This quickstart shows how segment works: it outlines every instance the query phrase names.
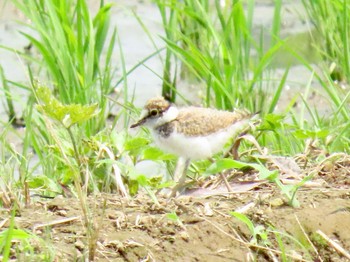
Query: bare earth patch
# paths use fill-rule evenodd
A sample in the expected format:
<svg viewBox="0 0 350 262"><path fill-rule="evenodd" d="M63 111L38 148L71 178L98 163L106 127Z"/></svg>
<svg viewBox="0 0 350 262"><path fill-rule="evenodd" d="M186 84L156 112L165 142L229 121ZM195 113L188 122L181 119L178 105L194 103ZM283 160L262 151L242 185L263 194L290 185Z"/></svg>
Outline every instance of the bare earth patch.
<svg viewBox="0 0 350 262"><path fill-rule="evenodd" d="M267 183L244 193L234 193L229 196L215 195L205 197L183 196L168 202L159 195L159 205L155 204L148 195L141 195L132 199L122 199L115 195L102 195L88 198L89 216L94 225L93 231L98 233L96 245L95 261L250 261L254 258L258 261L281 260L281 250L285 249L288 261L348 261L344 254L321 236L319 231L348 252L350 248L350 200L348 162L342 162L342 166L336 165L329 169L322 168L317 178L326 182L322 187L301 188L297 193L301 208L293 208L285 204L285 200L274 184ZM36 254L52 248L55 261L83 261L87 256L89 239L85 230L79 199L57 197L52 200L38 198L29 206L20 210L15 218L15 226L33 232L45 241L32 240ZM251 242L251 233L245 224L229 214L230 211L240 210L247 207L245 213L255 225L260 225L270 229L268 235L269 244L257 246ZM271 233L273 229L279 232L283 243L282 249L278 244L276 234ZM3 221L9 217L9 211L1 210L0 217ZM20 255L11 257L20 261L26 261L26 254ZM298 240L308 251L297 245L287 234ZM2 226L8 226L9 221Z"/></svg>

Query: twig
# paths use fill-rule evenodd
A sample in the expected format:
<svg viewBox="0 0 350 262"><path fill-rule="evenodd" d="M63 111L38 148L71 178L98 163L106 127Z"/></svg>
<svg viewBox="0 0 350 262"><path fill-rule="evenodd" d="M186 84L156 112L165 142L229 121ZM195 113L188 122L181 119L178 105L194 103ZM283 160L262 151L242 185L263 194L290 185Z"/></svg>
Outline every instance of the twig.
<svg viewBox="0 0 350 262"><path fill-rule="evenodd" d="M224 183L227 188L229 192L233 192L233 191L225 176L222 172L218 173L220 174L220 176L224 182Z"/></svg>
<svg viewBox="0 0 350 262"><path fill-rule="evenodd" d="M324 233L320 230L317 230L316 233L317 233L327 241L329 245L330 245L339 253L343 256L349 259L350 259L350 254L342 247L337 243L331 239Z"/></svg>
<svg viewBox="0 0 350 262"><path fill-rule="evenodd" d="M34 231L38 230L37 229L49 226L53 226L68 223L77 220L81 218L80 216L74 216L74 217L59 219L45 223L41 223L36 225L34 225L33 230Z"/></svg>
<svg viewBox="0 0 350 262"><path fill-rule="evenodd" d="M256 206L256 203L255 202L251 202L243 206L236 209L235 212L242 213L242 214L246 213L252 208Z"/></svg>
<svg viewBox="0 0 350 262"><path fill-rule="evenodd" d="M7 218L6 218L0 222L0 229L6 224L9 219Z"/></svg>
<svg viewBox="0 0 350 262"><path fill-rule="evenodd" d="M298 218L296 214L295 213L295 218L301 230L308 242L310 244L314 251L317 255L318 260L321 262L323 262L323 261L318 252L316 248L306 233Z"/></svg>
<svg viewBox="0 0 350 262"><path fill-rule="evenodd" d="M2 190L2 192L0 192L0 199L3 203L3 205L6 209L7 208L11 207L11 198L8 194L6 190Z"/></svg>

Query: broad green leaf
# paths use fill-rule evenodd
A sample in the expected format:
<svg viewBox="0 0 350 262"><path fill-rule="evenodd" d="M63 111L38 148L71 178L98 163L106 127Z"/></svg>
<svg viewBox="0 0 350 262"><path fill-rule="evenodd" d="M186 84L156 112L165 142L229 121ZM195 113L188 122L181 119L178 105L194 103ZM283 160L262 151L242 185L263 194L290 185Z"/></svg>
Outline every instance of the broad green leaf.
<svg viewBox="0 0 350 262"><path fill-rule="evenodd" d="M52 179L47 176L43 175L37 175L39 176L35 176L27 181L30 188L38 188L43 187L46 189L54 190L58 190L59 189L56 182Z"/></svg>
<svg viewBox="0 0 350 262"><path fill-rule="evenodd" d="M139 175L137 178L137 183L138 181L139 185L144 187L149 185L149 183L147 177L144 175Z"/></svg>
<svg viewBox="0 0 350 262"><path fill-rule="evenodd" d="M296 135L294 136L301 139L314 138L326 138L329 134L330 131L328 130L314 130L316 131L308 130L299 130L301 129L297 130L292 134Z"/></svg>
<svg viewBox="0 0 350 262"><path fill-rule="evenodd" d="M139 189L139 185L138 181L134 180L129 180L128 185L130 195L132 196L136 195Z"/></svg>
<svg viewBox="0 0 350 262"><path fill-rule="evenodd" d="M267 169L264 165L260 164L252 163L246 163L231 159L225 159L227 158L219 160L217 162L213 164L207 169L205 173L208 175L215 174L219 173L225 170L233 168L238 169L249 167L259 171L259 178L262 179L269 179L270 181L274 181L278 176L278 171L276 170L271 171Z"/></svg>
<svg viewBox="0 0 350 262"><path fill-rule="evenodd" d="M250 167L250 165L246 163L241 162L231 159L223 158L225 159L221 159L214 163L207 169L205 173L209 174L208 175L212 174L216 174L221 172L225 170L234 168L239 169L246 167Z"/></svg>
<svg viewBox="0 0 350 262"><path fill-rule="evenodd" d="M105 164L109 165L116 164L118 163L118 161L114 159L107 158L105 159L101 159L96 162L98 164L95 166L100 167L100 166Z"/></svg>
<svg viewBox="0 0 350 262"><path fill-rule="evenodd" d="M47 115L51 118L63 124L67 128L71 127L72 125L84 122L90 119L96 115L98 106L96 103L91 105L72 104L68 105L64 105L53 96L49 88L45 87L38 87L36 91L38 98L41 102L41 104L37 105L37 110Z"/></svg>
<svg viewBox="0 0 350 262"><path fill-rule="evenodd" d="M275 130L281 127L281 124L284 118L284 116L275 114L267 114L264 118L262 123L259 125L259 129L264 130Z"/></svg>
<svg viewBox="0 0 350 262"><path fill-rule="evenodd" d="M136 138L132 138L128 140L127 140L124 146L124 150L129 151L136 150L144 147L149 144L149 140L145 138L141 137L134 137Z"/></svg>
<svg viewBox="0 0 350 262"><path fill-rule="evenodd" d="M261 165L258 170L259 170L259 178L262 179L268 179L270 181L274 181L278 178L279 174L278 170L275 170L271 171L266 168L262 166L262 168L261 169Z"/></svg>
<svg viewBox="0 0 350 262"><path fill-rule="evenodd" d="M143 152L143 154L142 159L149 160L171 160L175 158L175 156L171 154L167 154L165 153L161 150L157 148L153 147L147 147Z"/></svg>
<svg viewBox="0 0 350 262"><path fill-rule="evenodd" d="M143 152L143 157L142 157L143 159L152 160L159 160L162 155L165 154L159 149L154 147L150 147L146 149Z"/></svg>
<svg viewBox="0 0 350 262"><path fill-rule="evenodd" d="M172 180L165 182L158 185L157 188L157 189L170 188L175 186L176 184L176 182Z"/></svg>

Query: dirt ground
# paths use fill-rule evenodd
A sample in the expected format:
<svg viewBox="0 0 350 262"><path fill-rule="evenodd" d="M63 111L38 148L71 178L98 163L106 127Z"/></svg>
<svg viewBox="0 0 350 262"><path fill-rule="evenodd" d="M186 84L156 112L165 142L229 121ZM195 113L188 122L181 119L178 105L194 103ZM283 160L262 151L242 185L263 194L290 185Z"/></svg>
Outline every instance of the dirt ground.
<svg viewBox="0 0 350 262"><path fill-rule="evenodd" d="M32 203L19 211L15 218L15 226L33 232L45 241L33 239L34 255L50 250L53 255L53 261L85 261L90 239L90 246L95 246L95 261L281 261L280 250L285 249L287 261L348 261L346 257L350 249L350 179L349 175L350 161L343 158L332 165L317 165L318 172L311 183L298 191L299 208L294 208L287 205L286 200L279 189L272 183L260 181L243 192L235 192L229 195L213 191L205 197L191 192L169 201L158 195L159 205L155 204L148 195L139 194L136 198L122 199L117 195L101 195L87 198L86 202L89 207L88 216L93 228L89 237L84 225L83 213L78 199L58 197L51 199L32 197ZM252 240L252 235L247 226L231 215L229 211L239 211L245 213L255 225L262 225L268 233L268 241L264 244L258 236L258 247ZM247 173L235 178L230 182L233 186L249 184L249 180L256 180L256 175ZM9 218L10 211L2 210L0 214L1 222ZM25 254L19 256L17 251L17 256L13 255L12 259L19 261L29 261ZM337 248L336 244L345 249L345 256L341 254L341 250ZM284 246L278 246L278 239L278 235L282 241ZM306 249L301 248L293 238L299 241ZM329 237L332 242L327 242L325 237ZM273 231L281 232L276 235ZM8 226L8 222L1 225Z"/></svg>

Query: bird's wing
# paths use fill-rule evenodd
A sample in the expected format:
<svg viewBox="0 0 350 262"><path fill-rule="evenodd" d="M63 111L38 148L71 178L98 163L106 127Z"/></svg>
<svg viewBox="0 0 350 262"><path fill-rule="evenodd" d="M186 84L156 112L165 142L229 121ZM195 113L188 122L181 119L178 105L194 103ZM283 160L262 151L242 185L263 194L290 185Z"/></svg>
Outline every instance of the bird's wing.
<svg viewBox="0 0 350 262"><path fill-rule="evenodd" d="M236 110L233 112L216 110L214 109L205 108L189 107L190 108L179 109L179 115L175 121L176 130L183 133L188 136L208 135L216 132L220 131L229 127L235 123L248 118L252 115L250 113L244 110Z"/></svg>

